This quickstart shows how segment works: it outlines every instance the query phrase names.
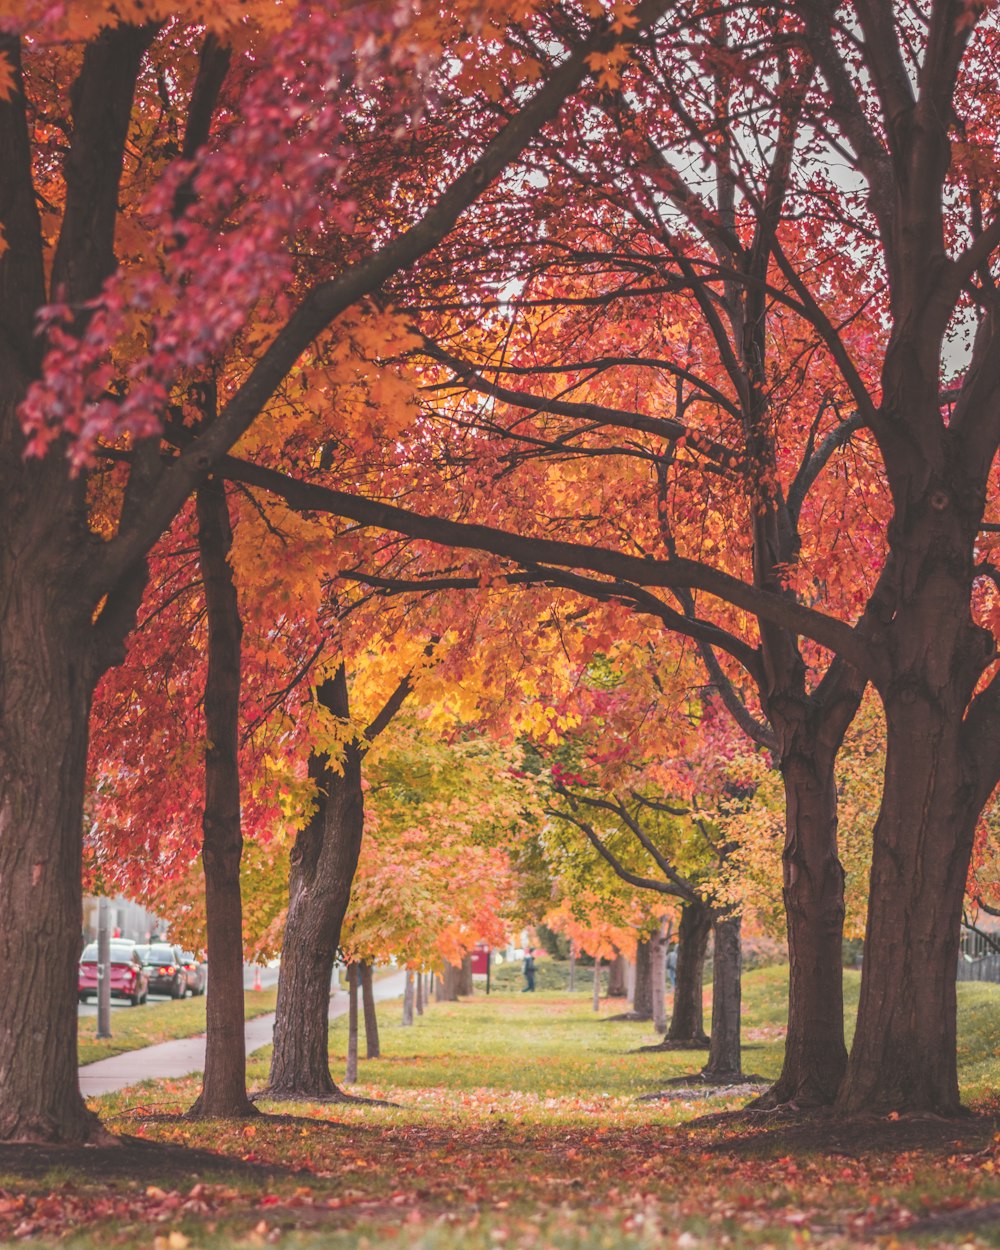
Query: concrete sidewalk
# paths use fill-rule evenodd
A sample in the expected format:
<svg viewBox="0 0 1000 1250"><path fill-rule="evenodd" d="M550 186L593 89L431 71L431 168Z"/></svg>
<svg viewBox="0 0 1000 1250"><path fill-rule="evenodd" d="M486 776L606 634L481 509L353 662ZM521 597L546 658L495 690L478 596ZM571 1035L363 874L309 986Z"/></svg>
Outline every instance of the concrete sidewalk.
<svg viewBox="0 0 1000 1250"><path fill-rule="evenodd" d="M193 1037L171 1041L118 1055L83 1066L79 1070L80 1089L85 1098L112 1092L148 1079L163 1079L176 1078L203 1071L205 1062L205 1035L201 1034ZM247 1022L245 1028L247 1055L271 1043L275 1017L273 1013ZM400 971L374 981L374 996L379 1001L402 996L406 974ZM330 996L330 1019L345 1015L348 1009L347 991L336 991Z"/></svg>

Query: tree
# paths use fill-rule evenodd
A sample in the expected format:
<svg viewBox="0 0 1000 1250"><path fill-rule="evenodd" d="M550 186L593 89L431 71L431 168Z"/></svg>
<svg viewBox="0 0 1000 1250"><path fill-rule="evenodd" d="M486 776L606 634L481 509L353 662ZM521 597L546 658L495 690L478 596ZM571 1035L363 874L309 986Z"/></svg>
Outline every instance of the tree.
<svg viewBox="0 0 1000 1250"><path fill-rule="evenodd" d="M205 795L202 856L204 868L208 950L212 974L207 996L206 1059L202 1091L188 1114L204 1118L247 1117L257 1114L246 1093L243 975L243 934L240 869L243 842L241 816L239 754L240 668L242 627L235 584L227 559L231 544L231 525L223 482L212 478L200 487L197 495L198 539L208 620L208 660L205 693L205 725L208 742L205 757Z"/></svg>
<svg viewBox="0 0 1000 1250"><path fill-rule="evenodd" d="M82 810L89 706L99 676L119 659L145 584L147 555L185 501L259 416L306 348L348 310L380 291L387 279L433 249L486 186L520 155L588 74L588 55L634 36L598 21L495 131L488 109L475 136L473 161L427 188L406 219L355 233L351 198L356 183L348 172L354 147L346 125L364 115L387 135L405 132L415 116L411 93L398 85L443 52L438 34L376 5L326 7L261 5L202 34L200 6L159 28L140 10L95 9L91 16L58 5L22 40L15 14L0 43L9 85L0 106L0 142L8 188L0 215L4 244L0 267L6 368L0 401L4 611L0 626L4 758L0 858L0 952L7 967L39 957L46 971L25 987L0 989L5 1078L0 1096L0 1138L85 1140L101 1133L80 1099L76 1081L74 968L79 947ZM201 430L186 429L182 394L189 380L203 381L254 311L283 289L270 326L244 338L247 366L229 382L217 418ZM88 524L89 457L102 437L128 458L127 479L114 523L98 532ZM288 244L335 233L345 243L334 263L291 287ZM181 447L164 461L157 433L174 422ZM469 102L482 100L472 65L481 50L467 42ZM148 108L160 81L177 85L168 108ZM36 95L72 79L73 87L36 110ZM641 34L667 6L648 3L638 13ZM353 108L369 91L389 106L382 112ZM222 94L235 125L218 124L215 113ZM135 165L124 160L130 132L140 138ZM40 181L55 220L38 216ZM64 133L71 135L64 165L56 157ZM48 1021L41 1054L35 1025ZM509 61L490 66L493 86ZM229 75L233 43L241 73ZM258 40L270 49L267 58L252 54ZM172 67L157 81L155 59Z"/></svg>
<svg viewBox="0 0 1000 1250"><path fill-rule="evenodd" d="M365 833L365 811L362 766L371 744L394 718L412 688L409 676L404 676L371 722L359 730L352 722L346 665L343 659L317 689L317 700L340 724L338 746L316 751L310 757L310 776L315 786L314 810L297 835L290 859L288 908L285 919L273 1048L267 1093L270 1097L345 1100L330 1076L328 1050L329 987ZM352 974L357 960L351 960Z"/></svg>

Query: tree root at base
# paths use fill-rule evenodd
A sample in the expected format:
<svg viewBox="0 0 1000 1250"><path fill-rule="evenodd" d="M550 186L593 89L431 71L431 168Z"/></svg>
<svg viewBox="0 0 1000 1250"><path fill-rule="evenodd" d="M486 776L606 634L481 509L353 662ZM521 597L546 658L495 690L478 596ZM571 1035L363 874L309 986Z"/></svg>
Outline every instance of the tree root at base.
<svg viewBox="0 0 1000 1250"><path fill-rule="evenodd" d="M636 1048L629 1052L635 1054L709 1049L710 1039L706 1036L692 1039L665 1039L660 1042Z"/></svg>
<svg viewBox="0 0 1000 1250"><path fill-rule="evenodd" d="M266 1087L251 1094L250 1098L253 1103L266 1099L278 1102L309 1102L334 1105L363 1105L389 1107L398 1107L399 1104L386 1100L348 1093L334 1084L331 1089L320 1092L298 1088L282 1088Z"/></svg>

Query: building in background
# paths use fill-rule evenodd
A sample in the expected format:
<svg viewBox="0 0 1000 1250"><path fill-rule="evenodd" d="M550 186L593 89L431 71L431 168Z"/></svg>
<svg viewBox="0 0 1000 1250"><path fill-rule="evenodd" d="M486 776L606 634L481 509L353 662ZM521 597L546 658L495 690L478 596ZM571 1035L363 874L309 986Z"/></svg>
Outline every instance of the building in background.
<svg viewBox="0 0 1000 1250"><path fill-rule="evenodd" d="M110 900L110 926L112 935L139 942L147 942L154 934L166 938L167 925L152 912L122 896ZM83 896L83 934L85 941L96 941L98 934L99 899L93 896Z"/></svg>

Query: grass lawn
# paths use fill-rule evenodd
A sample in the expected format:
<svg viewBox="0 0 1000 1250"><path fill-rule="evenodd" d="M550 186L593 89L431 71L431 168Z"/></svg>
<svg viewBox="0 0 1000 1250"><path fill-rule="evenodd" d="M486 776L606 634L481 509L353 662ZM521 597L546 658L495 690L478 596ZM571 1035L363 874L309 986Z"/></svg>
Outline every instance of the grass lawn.
<svg viewBox="0 0 1000 1250"><path fill-rule="evenodd" d="M189 1037L205 1031L206 998L201 997L147 1004L137 1008L123 1008L113 1011L111 1023L113 1037L106 1039L96 1038L97 1016L81 1017L78 1022L78 1052L80 1065L86 1064L121 1053L179 1038ZM247 1020L275 1011L276 986L262 991L247 991L245 997L245 1016Z"/></svg>
<svg viewBox="0 0 1000 1250"><path fill-rule="evenodd" d="M89 1250L192 1250L279 1245L295 1250L705 1250L716 1247L1000 1246L1000 1126L991 1097L999 1076L1000 986L960 986L963 1079L966 1095L982 1114L955 1122L882 1118L842 1125L828 1120L690 1123L695 1117L742 1105L747 1095L637 1100L703 1063L704 1052L635 1054L633 1048L654 1040L648 1026L608 1020L618 1002L594 1015L586 1001L557 992L486 997L429 1007L413 1028L402 1028L398 1001L380 1009L384 1059L361 1062L361 1093L392 1099L398 1107L263 1104L273 1117L235 1125L187 1122L175 1114L194 1100L196 1081L150 1083L94 1102L109 1126L132 1139L117 1150L27 1152L24 1148L0 1148L0 1246L21 1240ZM773 1077L780 1067L785 970L771 967L745 977L745 1068ZM340 1019L331 1027L335 1075L342 1070L346 1025ZM261 1085L266 1075L266 1051L253 1060L250 1082ZM856 998L857 975L848 974L849 993Z"/></svg>

